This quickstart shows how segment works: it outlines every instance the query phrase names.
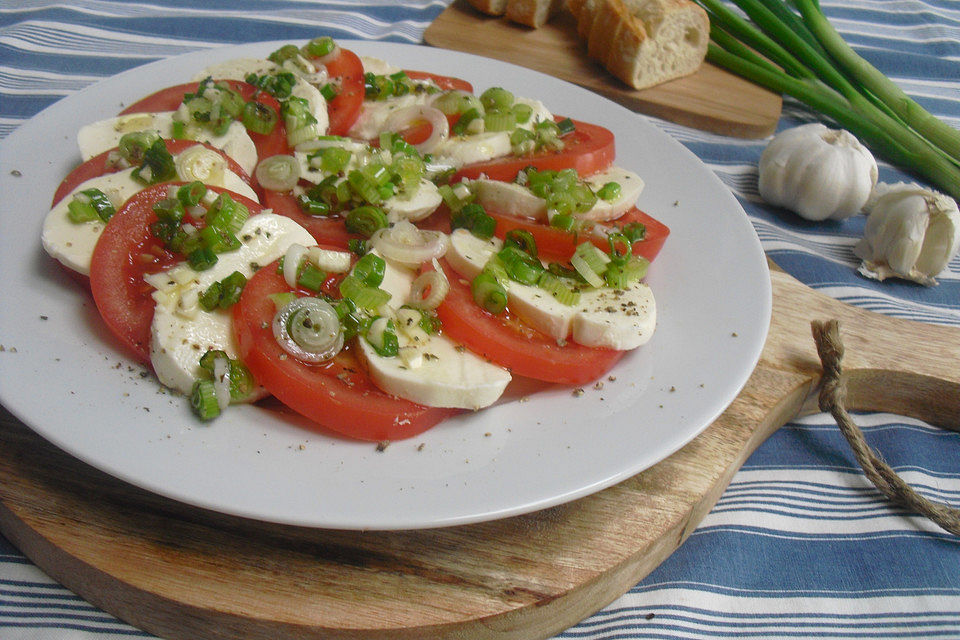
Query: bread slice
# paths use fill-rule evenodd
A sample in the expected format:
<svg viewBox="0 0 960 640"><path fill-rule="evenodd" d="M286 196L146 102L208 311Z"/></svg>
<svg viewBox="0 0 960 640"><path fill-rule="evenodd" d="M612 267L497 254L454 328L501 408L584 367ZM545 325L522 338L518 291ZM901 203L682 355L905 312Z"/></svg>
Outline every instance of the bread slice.
<svg viewBox="0 0 960 640"><path fill-rule="evenodd" d="M506 10L508 0L468 0L471 6L480 11L489 15L499 16L504 14Z"/></svg>
<svg viewBox="0 0 960 640"><path fill-rule="evenodd" d="M508 0L505 15L512 21L534 28L539 28L551 18L562 7L562 0Z"/></svg>
<svg viewBox="0 0 960 640"><path fill-rule="evenodd" d="M642 89L696 72L704 60L709 39L709 20L705 11L699 5L687 0L567 0L572 12L575 6L579 34L586 41L588 55L602 64L614 75L634 88Z"/></svg>

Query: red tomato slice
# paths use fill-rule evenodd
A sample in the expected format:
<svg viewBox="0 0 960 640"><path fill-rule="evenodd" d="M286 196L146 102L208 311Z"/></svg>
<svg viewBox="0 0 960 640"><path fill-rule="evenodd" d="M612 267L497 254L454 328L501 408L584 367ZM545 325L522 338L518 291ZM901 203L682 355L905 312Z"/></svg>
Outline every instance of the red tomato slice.
<svg viewBox="0 0 960 640"><path fill-rule="evenodd" d="M450 284L447 295L437 310L445 334L478 355L508 369L513 374L549 382L567 384L585 384L601 377L621 358L624 352L583 346L572 342L559 346L556 340L525 325L507 312L498 316L485 311L474 301L469 282L461 278L445 261L441 262Z"/></svg>
<svg viewBox="0 0 960 640"><path fill-rule="evenodd" d="M118 171L116 167L109 165L107 161L110 153L116 150L116 147L90 159L75 168L60 184L54 196L52 205L54 205L84 182L90 179ZM236 174L246 183L251 184L251 177L230 157L221 150L211 146L211 145L190 140L164 140L166 147L171 154L175 155L197 144L202 144L206 147L221 154L226 160L229 169Z"/></svg>
<svg viewBox="0 0 960 640"><path fill-rule="evenodd" d="M346 135L350 128L359 116L365 95L364 71L362 62L356 54L349 50L341 48L339 57L325 64L328 74L332 79L336 80L338 85L337 94L328 104L329 128L329 135Z"/></svg>
<svg viewBox="0 0 960 640"><path fill-rule="evenodd" d="M150 329L155 303L151 296L153 289L142 280L144 275L161 271L183 260L183 256L165 249L160 241L151 235L149 225L157 219L152 206L167 197L170 183L151 186L135 194L117 211L107 224L95 248L91 261L90 284L96 305L110 331L142 362L149 363ZM230 191L233 198L247 206L251 215L262 212L259 204ZM216 187L207 187L220 194L226 190Z"/></svg>
<svg viewBox="0 0 960 640"><path fill-rule="evenodd" d="M460 411L453 409L428 408L387 394L374 386L353 349L350 345L328 362L317 365L306 364L286 354L274 338L271 327L275 306L269 294L291 291L274 264L259 270L248 282L240 299L233 309L233 325L239 348L239 356L257 380L287 406L321 426L353 438L372 441L397 440L412 437Z"/></svg>
<svg viewBox="0 0 960 640"><path fill-rule="evenodd" d="M182 103L184 94L196 92L200 83L194 82L162 89L138 101L121 111L120 115L148 112L175 111ZM269 156L290 153L290 148L287 142L286 130L282 118L278 118L277 124L269 134L248 132L255 145L260 161ZM233 80L225 80L227 84L241 95L246 102L254 100L272 108L280 116L280 104L274 97L245 82Z"/></svg>
<svg viewBox="0 0 960 640"><path fill-rule="evenodd" d="M469 93L473 93L473 86L465 80L455 77L438 75L428 72L412 70L405 70L406 75L413 80L431 80L440 88L444 90L461 90Z"/></svg>
<svg viewBox="0 0 960 640"><path fill-rule="evenodd" d="M475 179L483 174L490 179L509 182L514 180L519 172L530 165L542 170L559 170L573 168L582 176L587 176L600 171L611 165L615 157L614 135L611 131L601 126L574 120L575 131L563 137L564 148L559 152L546 151L523 157L511 156L468 165L460 168L451 178L451 182L459 182L462 178ZM555 120L560 121L563 117L555 116Z"/></svg>
<svg viewBox="0 0 960 640"><path fill-rule="evenodd" d="M294 196L290 193L265 190L264 197L264 205L275 213L291 218L305 228L319 244L323 244L342 249L347 249L349 239L363 237L358 235L349 233L345 227L344 220L341 216L324 217L307 215L302 209Z"/></svg>
<svg viewBox="0 0 960 640"><path fill-rule="evenodd" d="M603 239L592 234L577 235L530 220L487 210L488 214L496 220L495 235L502 239L509 230L520 229L528 231L533 235L537 245L538 251L543 258L554 261L568 261L573 254L578 244L588 240L605 251L609 251L609 244ZM670 232L668 227L661 222L634 207L616 220L604 224L623 227L627 224L638 222L644 224L646 231L644 239L635 243L632 250L634 254L653 261L663 246Z"/></svg>

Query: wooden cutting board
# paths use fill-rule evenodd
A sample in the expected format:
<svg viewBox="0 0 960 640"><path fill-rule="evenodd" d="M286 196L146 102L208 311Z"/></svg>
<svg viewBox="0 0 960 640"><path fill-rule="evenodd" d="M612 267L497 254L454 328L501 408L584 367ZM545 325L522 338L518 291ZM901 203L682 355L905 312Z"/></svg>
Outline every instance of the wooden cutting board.
<svg viewBox="0 0 960 640"><path fill-rule="evenodd" d="M781 97L707 62L695 74L640 91L631 88L610 74L600 65L587 58L584 44L578 39L574 17L565 10L540 29L531 29L511 22L505 18L489 17L475 10L464 0L456 0L425 30L424 39L430 45L491 57L537 70L591 89L633 110L696 128L720 134L748 138L760 138L773 134L781 113Z"/></svg>
<svg viewBox="0 0 960 640"><path fill-rule="evenodd" d="M846 347L844 367L849 377L848 407L893 412L960 430L960 329L896 320L848 306L817 293L775 268L772 273L774 307L770 333L756 371L730 407L694 441L666 460L620 484L578 501L524 516L462 527L404 532L356 532L305 529L249 521L192 508L131 487L78 462L42 440L4 410L0 415L0 531L48 574L89 601L136 626L166 638L187 640L388 639L536 639L549 637L587 617L628 590L678 547L709 511L747 456L778 427L809 408L821 374L809 322L837 318Z"/></svg>

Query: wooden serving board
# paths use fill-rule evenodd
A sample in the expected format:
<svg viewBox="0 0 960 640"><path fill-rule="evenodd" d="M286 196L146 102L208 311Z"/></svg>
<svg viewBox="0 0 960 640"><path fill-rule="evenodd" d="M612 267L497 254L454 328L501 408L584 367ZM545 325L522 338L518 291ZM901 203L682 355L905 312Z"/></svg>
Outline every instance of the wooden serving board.
<svg viewBox="0 0 960 640"><path fill-rule="evenodd" d="M578 39L574 17L565 10L540 29L532 29L511 22L505 18L487 16L475 10L464 0L456 0L425 30L424 39L430 45L491 57L537 70L591 89L631 109L688 126L720 134L748 138L762 138L773 133L781 114L782 100L780 96L711 64L705 62L695 74L643 90L635 90L610 74L599 64L587 58L584 44Z"/></svg>
<svg viewBox="0 0 960 640"><path fill-rule="evenodd" d="M357 532L306 529L248 521L186 506L135 488L84 465L44 441L5 411L0 414L0 531L52 577L96 605L141 628L165 638L191 640L382 639L465 638L530 639L550 637L610 603L643 578L681 544L715 503L738 468L756 447L781 425L810 408L821 370L809 327L812 320L839 319L846 348L844 367L849 377L848 408L888 411L960 429L960 329L901 321L854 308L815 292L774 267L774 310L769 336L757 368L736 400L707 430L676 454L625 482L575 502L520 517L454 528L403 532Z"/></svg>

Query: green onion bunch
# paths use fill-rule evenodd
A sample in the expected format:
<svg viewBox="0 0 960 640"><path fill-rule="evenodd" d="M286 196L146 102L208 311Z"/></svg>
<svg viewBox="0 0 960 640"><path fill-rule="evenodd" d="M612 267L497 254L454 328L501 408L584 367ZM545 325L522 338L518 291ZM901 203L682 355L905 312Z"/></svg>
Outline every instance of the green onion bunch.
<svg viewBox="0 0 960 640"><path fill-rule="evenodd" d="M816 0L751 0L732 0L749 19L743 17L720 0L697 0L707 11L711 20L711 41L707 54L708 60L773 91L791 96L834 121L855 135L878 155L928 181L954 198L960 198L960 132L934 117L908 96L895 84L850 48L828 21Z"/></svg>

